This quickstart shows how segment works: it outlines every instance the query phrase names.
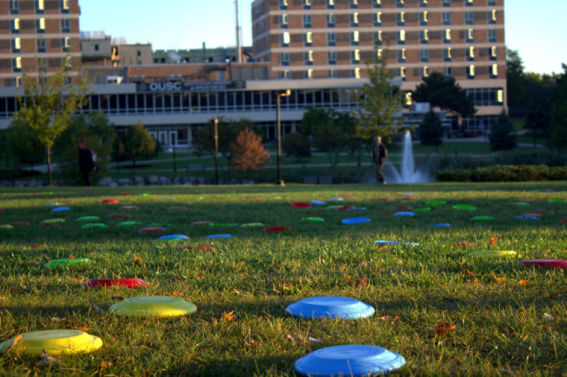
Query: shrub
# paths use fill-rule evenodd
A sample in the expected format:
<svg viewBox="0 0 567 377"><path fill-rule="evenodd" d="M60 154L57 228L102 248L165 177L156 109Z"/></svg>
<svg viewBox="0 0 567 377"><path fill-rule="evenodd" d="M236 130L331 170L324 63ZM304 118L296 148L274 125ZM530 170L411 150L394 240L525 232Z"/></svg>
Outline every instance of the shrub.
<svg viewBox="0 0 567 377"><path fill-rule="evenodd" d="M554 180L563 180L567 179L567 167L556 167L550 168L544 165L496 165L488 167L480 167L473 169L460 169L442 170L437 172L437 179L440 181L464 181L487 182L508 182L531 181Z"/></svg>

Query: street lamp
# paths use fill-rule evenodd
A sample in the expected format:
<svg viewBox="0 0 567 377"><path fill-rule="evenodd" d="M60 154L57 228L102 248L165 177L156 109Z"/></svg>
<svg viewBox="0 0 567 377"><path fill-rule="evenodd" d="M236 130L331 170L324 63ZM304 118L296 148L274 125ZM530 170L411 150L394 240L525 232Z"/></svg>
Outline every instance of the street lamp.
<svg viewBox="0 0 567 377"><path fill-rule="evenodd" d="M285 186L282 176L282 172L281 157L282 153L281 142L281 126L280 111L280 107L281 97L285 97L290 95L290 90L285 90L287 91L282 91L277 94L276 101L276 114L277 136L277 179L276 184L281 186Z"/></svg>
<svg viewBox="0 0 567 377"><path fill-rule="evenodd" d="M218 134L218 118L214 118L214 135L215 161L215 185L218 185Z"/></svg>

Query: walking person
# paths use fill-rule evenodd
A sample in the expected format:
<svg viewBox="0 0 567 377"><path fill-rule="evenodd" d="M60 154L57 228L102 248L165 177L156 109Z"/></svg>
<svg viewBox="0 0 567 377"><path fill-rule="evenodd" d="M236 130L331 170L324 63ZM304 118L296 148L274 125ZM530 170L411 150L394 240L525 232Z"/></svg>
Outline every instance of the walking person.
<svg viewBox="0 0 567 377"><path fill-rule="evenodd" d="M382 184L386 184L385 178L384 176L383 167L386 161L388 154L387 150L385 146L382 142L382 137L378 136L374 138L373 155L374 162L376 165L376 182Z"/></svg>
<svg viewBox="0 0 567 377"><path fill-rule="evenodd" d="M95 170L95 166L93 158L93 152L89 149L84 141L80 141L79 144L79 148L78 161L81 177L85 184L87 188L91 188L90 184L89 175L91 171Z"/></svg>

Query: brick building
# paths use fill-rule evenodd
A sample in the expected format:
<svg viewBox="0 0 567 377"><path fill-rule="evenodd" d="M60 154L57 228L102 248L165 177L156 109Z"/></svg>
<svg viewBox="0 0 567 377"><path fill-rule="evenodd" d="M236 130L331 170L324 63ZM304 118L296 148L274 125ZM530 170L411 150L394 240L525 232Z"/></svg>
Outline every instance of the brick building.
<svg viewBox="0 0 567 377"><path fill-rule="evenodd" d="M254 0L252 8L254 57L259 60L271 62L273 78L298 79L345 78L363 78L367 76L365 62L384 55L393 76L402 78L402 90L410 92L430 73L436 71L455 78L461 87L465 88L478 110L476 116L463 121L464 128L473 131L482 131L491 125L505 106L506 88L504 28L504 0Z"/></svg>
<svg viewBox="0 0 567 377"><path fill-rule="evenodd" d="M77 68L81 60L81 45L79 29L79 17L80 11L78 0L1 0L0 5L0 86L21 86L22 74L31 77L37 77L40 72L54 72L63 64L68 65L69 75L73 80L77 79L79 74Z"/></svg>

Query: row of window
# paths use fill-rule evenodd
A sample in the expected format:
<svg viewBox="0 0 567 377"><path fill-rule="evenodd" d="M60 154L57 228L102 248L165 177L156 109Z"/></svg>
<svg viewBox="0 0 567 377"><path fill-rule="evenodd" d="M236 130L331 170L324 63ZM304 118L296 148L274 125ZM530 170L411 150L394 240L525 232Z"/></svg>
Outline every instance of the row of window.
<svg viewBox="0 0 567 377"><path fill-rule="evenodd" d="M81 112L85 113L100 111L110 115L169 114L187 112L211 112L274 111L276 107L276 98L279 91L238 91L155 93L119 94L106 95L96 94L89 95L87 103ZM281 110L301 110L308 106L315 107L358 108L360 95L357 89L323 88L325 89L301 89L290 90L291 95L281 98ZM502 89L488 88L481 89L469 89L468 93L475 105L484 106L491 106L502 105L503 101ZM17 111L18 105L15 97L0 97L0 117L8 118Z"/></svg>
<svg viewBox="0 0 567 377"><path fill-rule="evenodd" d="M383 3L387 3L388 1L395 2L396 7L400 8L404 8L406 4L405 0L348 0L349 6L352 9L358 9L360 3L364 3L368 4L369 3L375 8L381 8ZM465 5L470 7L470 6L486 4L488 6L496 6L496 0L473 0L465 0ZM302 0L302 5L303 9L311 9L312 5L312 0ZM326 9L335 9L336 0L326 0ZM279 0L279 8L283 10L288 9L288 0ZM423 8L427 8L429 4L429 0L419 0L419 6ZM451 7L452 1L450 0L442 0L442 7Z"/></svg>
<svg viewBox="0 0 567 377"><path fill-rule="evenodd" d="M21 22L20 18L15 18L10 20L10 28L12 34L20 34L21 30ZM36 33L42 34L46 32L46 22L45 18L40 18L35 20L35 29ZM60 33L71 33L71 26L70 19L61 19L60 24Z"/></svg>
<svg viewBox="0 0 567 377"><path fill-rule="evenodd" d="M71 56L66 56L60 60L60 62L58 58L53 58L57 64L53 64L53 67L58 67L64 63L66 72L72 70L72 60ZM19 56L12 59L11 62L12 68L12 72L18 73L22 71L22 57ZM37 58L37 66L39 71L46 72L48 69L48 58ZM19 87L19 84L14 85Z"/></svg>
<svg viewBox="0 0 567 377"><path fill-rule="evenodd" d="M9 0L9 8L11 14L20 14L20 0ZM59 6L60 12L65 14L70 12L70 0L59 0ZM45 0L35 0L35 10L36 14L43 14L45 11Z"/></svg>
<svg viewBox="0 0 567 377"><path fill-rule="evenodd" d="M46 39L40 38L36 39L36 52L41 53L47 53L47 48ZM60 40L61 52L71 52L71 37L65 37ZM12 40L12 53L21 53L21 38L17 37Z"/></svg>
<svg viewBox="0 0 567 377"><path fill-rule="evenodd" d="M406 12L395 13L397 26L409 26ZM360 26L360 16L358 12L349 13L349 27L356 27ZM419 14L418 22L420 26L429 26L430 15L428 11L425 11ZM497 24L498 19L497 12L494 8L493 10L486 12L486 19L488 24ZM337 25L335 13L325 15L326 28L333 28ZM302 16L303 28L313 28L313 14L305 14ZM378 27L383 25L383 17L382 12L377 12L372 15L372 25ZM464 22L467 25L474 25L477 18L475 16L475 12L469 11L464 13L465 17ZM448 26L453 24L452 12L442 12L442 25ZM279 16L279 27L285 29L289 27L289 18L288 14L283 14Z"/></svg>

